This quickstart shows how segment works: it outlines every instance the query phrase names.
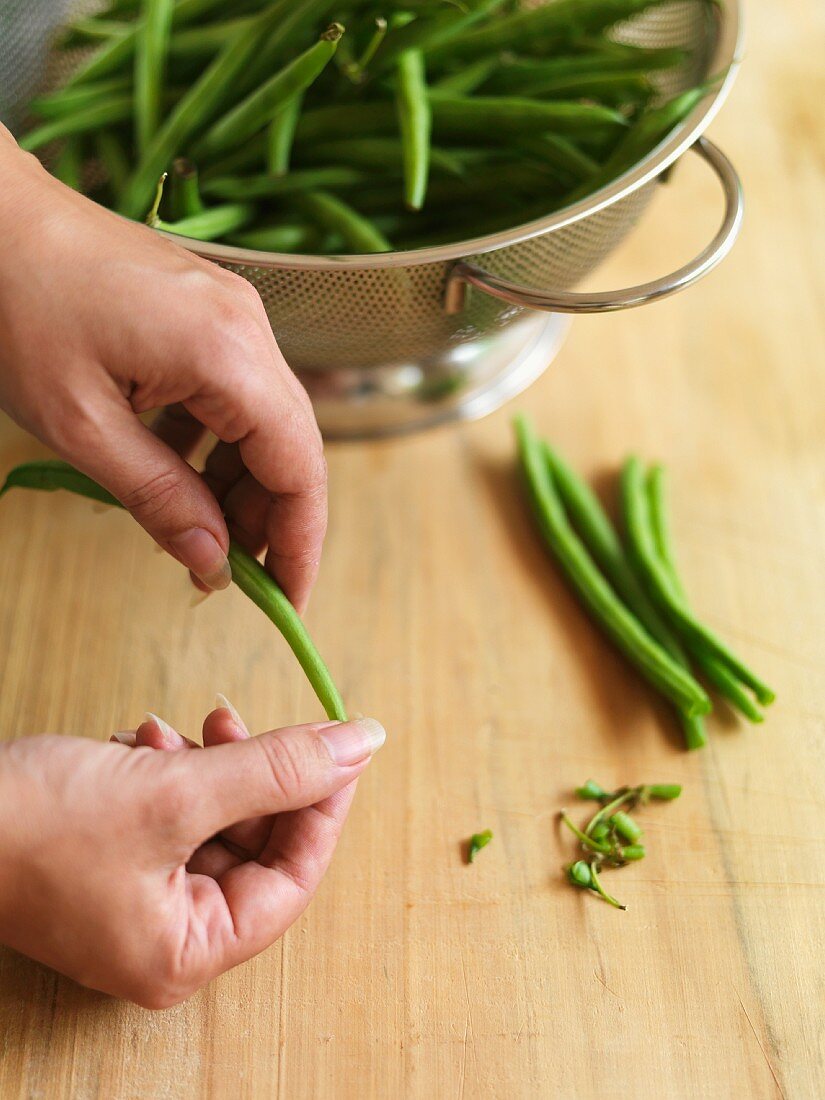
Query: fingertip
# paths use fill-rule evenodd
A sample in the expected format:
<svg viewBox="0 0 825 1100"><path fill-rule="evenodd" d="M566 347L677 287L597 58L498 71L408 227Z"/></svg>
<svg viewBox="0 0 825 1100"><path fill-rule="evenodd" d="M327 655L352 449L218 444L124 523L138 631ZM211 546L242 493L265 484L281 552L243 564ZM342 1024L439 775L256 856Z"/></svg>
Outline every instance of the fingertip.
<svg viewBox="0 0 825 1100"><path fill-rule="evenodd" d="M189 747L192 743L175 731L170 725L153 713L148 712L136 732L136 745L148 747L161 751L177 751Z"/></svg>
<svg viewBox="0 0 825 1100"><path fill-rule="evenodd" d="M242 741L247 740L250 736L248 729L237 711L225 696L218 694L216 698L216 708L206 718L203 725L203 739L205 747Z"/></svg>

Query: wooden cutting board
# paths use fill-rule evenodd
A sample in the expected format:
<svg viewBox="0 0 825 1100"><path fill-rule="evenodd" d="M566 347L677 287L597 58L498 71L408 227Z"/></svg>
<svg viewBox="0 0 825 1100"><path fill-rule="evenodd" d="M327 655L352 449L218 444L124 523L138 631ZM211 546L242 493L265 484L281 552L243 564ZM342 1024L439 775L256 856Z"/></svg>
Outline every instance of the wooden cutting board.
<svg viewBox="0 0 825 1100"><path fill-rule="evenodd" d="M0 1096L117 1100L211 1097L359 1098L524 1097L818 1097L825 1093L823 946L825 939L825 338L825 130L825 10L817 0L752 6L748 59L738 87L712 133L744 175L749 207L744 235L727 264L686 295L643 311L575 321L569 342L546 376L518 404L611 499L617 465L630 450L666 462L671 473L675 537L694 604L780 692L767 725L755 730L720 712L707 750L687 756L668 714L584 617L541 550L514 487L510 412L411 440L330 448L332 525L310 624L352 708L381 717L390 731L387 744L364 780L335 863L312 909L282 942L174 1010L155 1015L86 991L8 951L0 950ZM17 495L4 500L0 514L0 732L8 739L48 730L103 738L153 709L185 732L196 732L218 689L229 695L255 730L313 718L318 707L274 630L235 590L190 610L187 580L126 517L71 499ZM554 814L590 774L606 785L651 780L683 782L682 800L644 813L649 857L611 880L629 908L621 914L565 886L558 869L573 851ZM658 274L704 244L719 217L719 196L700 165L684 165L635 237L598 276L604 287ZM0 435L0 469L43 452L6 421ZM459 842L485 826L496 836L472 868L461 864Z"/></svg>

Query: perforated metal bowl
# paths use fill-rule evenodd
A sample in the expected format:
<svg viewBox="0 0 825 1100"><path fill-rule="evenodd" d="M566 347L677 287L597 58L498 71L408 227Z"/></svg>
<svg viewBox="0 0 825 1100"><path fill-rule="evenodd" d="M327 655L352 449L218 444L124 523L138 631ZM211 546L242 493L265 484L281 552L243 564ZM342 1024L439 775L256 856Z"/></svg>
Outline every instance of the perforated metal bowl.
<svg viewBox="0 0 825 1100"><path fill-rule="evenodd" d="M272 254L172 237L181 246L240 273L259 289L280 346L312 396L321 426L328 437L368 436L410 430L452 419L484 415L530 383L550 363L566 332L566 314L614 310L638 306L684 289L712 269L729 252L742 220L742 191L735 171L723 154L702 136L727 95L735 76L741 48L738 0L712 6L704 0L673 0L620 27L619 38L638 45L686 47L693 62L663 78L660 91L668 96L718 72L726 74L716 93L699 106L678 130L626 175L574 206L505 232L437 248L368 256L315 257ZM637 223L664 172L692 147L718 175L725 193L725 217L713 242L695 261L670 276L639 287L602 294L577 294L571 289L595 269ZM3 76L3 44L0 40L0 84Z"/></svg>

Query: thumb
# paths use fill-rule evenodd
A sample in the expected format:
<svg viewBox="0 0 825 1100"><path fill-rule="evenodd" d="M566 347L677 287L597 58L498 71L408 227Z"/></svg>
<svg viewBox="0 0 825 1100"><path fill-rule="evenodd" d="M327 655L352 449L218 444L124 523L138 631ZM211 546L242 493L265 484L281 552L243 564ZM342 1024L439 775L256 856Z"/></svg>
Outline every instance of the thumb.
<svg viewBox="0 0 825 1100"><path fill-rule="evenodd" d="M98 431L93 441L85 439L82 451L65 455L79 468L97 481L116 497L157 543L185 566L210 589L224 589L231 583L231 571L227 557L229 535L219 504L198 473L145 426L130 408L117 405L107 413L104 431Z"/></svg>
<svg viewBox="0 0 825 1100"><path fill-rule="evenodd" d="M200 753L183 753L167 758L183 769L183 790L187 793L185 828L193 832L192 841L198 843L224 829L246 819L301 809L316 804L336 793L359 776L386 739L385 729L374 719L363 718L350 722L297 726L267 733L242 741L211 747Z"/></svg>

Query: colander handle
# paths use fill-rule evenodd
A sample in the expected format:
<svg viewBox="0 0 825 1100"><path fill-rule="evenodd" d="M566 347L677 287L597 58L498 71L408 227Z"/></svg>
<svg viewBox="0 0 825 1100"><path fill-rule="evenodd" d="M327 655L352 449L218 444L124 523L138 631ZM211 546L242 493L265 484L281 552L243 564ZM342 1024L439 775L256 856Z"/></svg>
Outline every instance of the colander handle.
<svg viewBox="0 0 825 1100"><path fill-rule="evenodd" d="M729 253L740 231L743 216L744 202L741 181L732 164L718 147L705 138L700 138L692 147L717 174L724 192L726 203L725 217L712 243L691 262L670 275L627 289L602 293L578 293L560 290L553 291L527 287L508 281L472 263L461 261L451 270L444 303L448 314L456 314L463 310L468 284L496 298L514 305L541 311L576 314L602 313L632 308L665 298L692 285L716 267Z"/></svg>

